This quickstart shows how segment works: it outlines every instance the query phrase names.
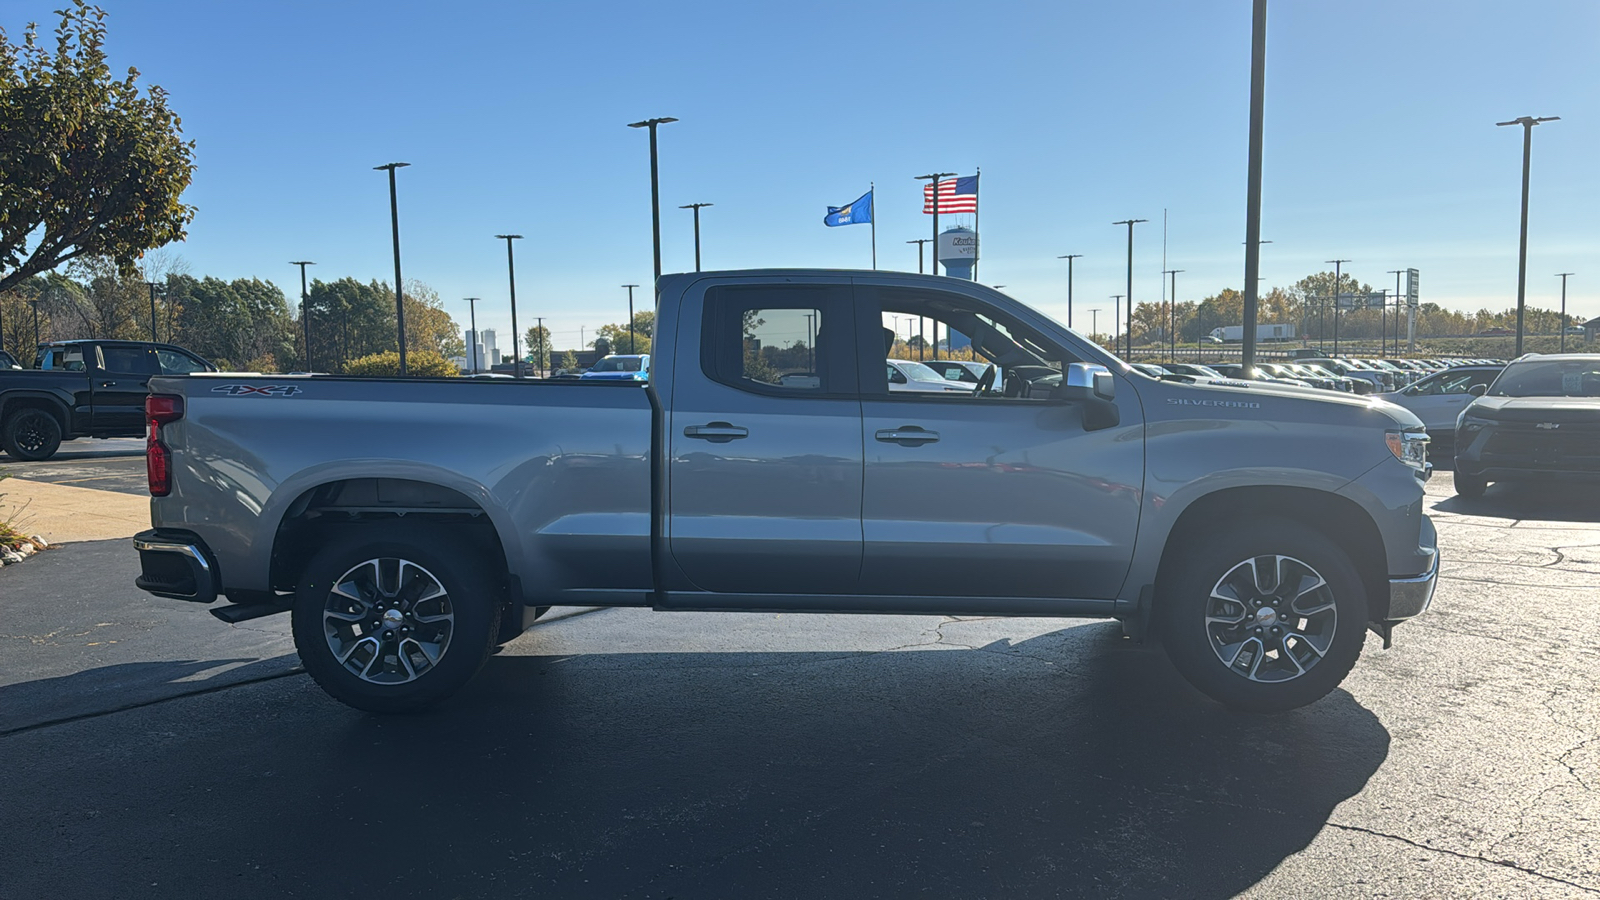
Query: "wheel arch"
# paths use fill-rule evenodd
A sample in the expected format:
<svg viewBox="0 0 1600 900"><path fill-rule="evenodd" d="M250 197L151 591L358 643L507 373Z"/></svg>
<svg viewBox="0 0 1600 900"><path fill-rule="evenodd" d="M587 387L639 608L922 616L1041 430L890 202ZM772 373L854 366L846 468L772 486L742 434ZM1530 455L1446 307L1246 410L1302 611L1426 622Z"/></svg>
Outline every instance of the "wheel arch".
<svg viewBox="0 0 1600 900"><path fill-rule="evenodd" d="M1388 575L1387 554L1380 529L1370 515L1355 501L1331 492L1305 487L1269 485L1228 487L1196 498L1181 512L1166 538L1157 571L1155 595L1159 603L1161 585L1174 569L1177 558L1196 536L1216 530L1226 520L1269 517L1288 519L1309 526L1333 541L1348 555L1358 571L1367 594L1369 621L1383 620L1388 608Z"/></svg>
<svg viewBox="0 0 1600 900"><path fill-rule="evenodd" d="M64 439L72 434L69 414L67 406L61 399L49 393L37 391L10 391L0 396L0 428L15 410L25 408L34 408L41 409L51 414L61 428Z"/></svg>

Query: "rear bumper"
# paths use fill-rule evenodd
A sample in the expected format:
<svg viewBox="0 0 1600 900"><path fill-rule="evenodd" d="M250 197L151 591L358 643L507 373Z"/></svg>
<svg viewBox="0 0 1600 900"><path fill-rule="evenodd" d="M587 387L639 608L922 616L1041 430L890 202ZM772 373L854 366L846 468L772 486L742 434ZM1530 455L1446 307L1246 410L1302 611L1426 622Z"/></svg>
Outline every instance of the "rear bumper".
<svg viewBox="0 0 1600 900"><path fill-rule="evenodd" d="M215 561L203 541L190 533L155 529L141 532L134 537L133 543L140 556L141 573L135 580L135 586L156 596L208 604L218 599L220 581Z"/></svg>

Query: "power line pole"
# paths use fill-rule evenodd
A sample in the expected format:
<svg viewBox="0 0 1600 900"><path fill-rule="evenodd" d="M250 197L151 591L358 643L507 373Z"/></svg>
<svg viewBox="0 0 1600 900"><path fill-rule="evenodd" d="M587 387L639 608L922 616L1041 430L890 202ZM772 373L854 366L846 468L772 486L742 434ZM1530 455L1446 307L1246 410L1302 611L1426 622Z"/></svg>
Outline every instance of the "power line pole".
<svg viewBox="0 0 1600 900"><path fill-rule="evenodd" d="M1069 329L1072 327L1073 311L1073 260L1077 258L1081 258L1082 254L1067 254L1069 255L1058 256L1058 259L1067 259L1069 266L1068 291L1067 304L1067 325Z"/></svg>
<svg viewBox="0 0 1600 900"><path fill-rule="evenodd" d="M387 170L390 189L392 236L395 277L395 295L397 315L397 326L399 369L400 375L405 376L407 372L407 358L401 265L400 241L398 225L396 170L411 164L403 162L394 162L374 167L374 170Z"/></svg>
<svg viewBox="0 0 1600 900"><path fill-rule="evenodd" d="M1128 236L1126 297L1128 301L1127 308L1127 331L1126 336L1127 358L1131 360L1132 354L1132 323L1134 303L1132 291L1133 251L1133 225L1149 221L1142 219L1130 219L1112 223L1116 225L1126 225L1128 229Z"/></svg>
<svg viewBox="0 0 1600 900"><path fill-rule="evenodd" d="M1524 139L1522 173L1521 214L1517 303L1517 322L1515 342L1515 355L1520 357L1524 352L1525 281L1531 146L1531 131L1534 126L1546 122L1559 120L1559 117L1536 117L1524 116L1510 121L1495 123L1499 126L1520 125L1524 127Z"/></svg>
<svg viewBox="0 0 1600 900"><path fill-rule="evenodd" d="M1341 264L1352 260L1346 259L1326 260L1324 264L1334 264L1336 273L1335 281L1333 285L1332 296L1334 319L1334 356L1338 356L1339 294L1339 290L1341 283ZM1325 327L1325 323L1319 326L1319 340L1321 337L1321 329Z"/></svg>

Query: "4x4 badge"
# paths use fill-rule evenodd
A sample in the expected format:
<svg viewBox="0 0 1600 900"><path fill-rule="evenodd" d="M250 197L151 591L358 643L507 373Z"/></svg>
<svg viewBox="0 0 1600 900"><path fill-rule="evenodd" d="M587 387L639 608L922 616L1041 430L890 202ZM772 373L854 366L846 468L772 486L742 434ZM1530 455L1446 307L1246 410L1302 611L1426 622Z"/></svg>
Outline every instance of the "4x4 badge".
<svg viewBox="0 0 1600 900"><path fill-rule="evenodd" d="M262 385L230 384L211 388L212 392L226 394L231 396L254 395L279 396L288 397L300 393L301 389L294 385Z"/></svg>
<svg viewBox="0 0 1600 900"><path fill-rule="evenodd" d="M1556 429L1560 427L1559 423L1542 422L1537 424L1536 427L1540 429Z"/></svg>

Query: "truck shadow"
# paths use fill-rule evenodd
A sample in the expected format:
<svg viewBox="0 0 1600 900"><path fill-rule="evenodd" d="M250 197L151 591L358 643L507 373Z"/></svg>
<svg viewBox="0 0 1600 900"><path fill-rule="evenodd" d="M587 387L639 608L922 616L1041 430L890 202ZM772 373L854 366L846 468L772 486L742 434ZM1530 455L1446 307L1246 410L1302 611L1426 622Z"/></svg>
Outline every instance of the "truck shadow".
<svg viewBox="0 0 1600 900"><path fill-rule="evenodd" d="M1433 508L1441 512L1486 517L1496 517L1517 520L1529 519L1559 522L1600 523L1600 485L1556 482L1491 483L1481 498L1469 499L1456 495L1434 504Z"/></svg>
<svg viewBox="0 0 1600 900"><path fill-rule="evenodd" d="M1161 655L1125 645L1114 623L1087 623L1015 643L910 652L798 652L542 654L537 630L494 659L464 692L431 713L400 717L365 716L337 705L300 677L7 738L0 748L18 754L39 741L91 741L102 732L116 747L60 760L60 779L34 764L13 808L97 808L99 819L19 830L19 852L40 875L24 885L76 897L86 885L116 885L118 897L160 892L341 896L362 892L449 896L742 897L896 896L1051 897L1079 895L1227 897L1249 888L1316 837L1337 805L1360 791L1388 755L1390 736L1376 717L1340 690L1309 708L1270 718L1231 714L1188 690ZM168 735L152 743L114 737L124 732Z"/></svg>
<svg viewBox="0 0 1600 900"><path fill-rule="evenodd" d="M292 654L268 659L252 657L118 663L59 676L0 686L0 736L80 718L124 710L181 697L293 673L298 669L298 658Z"/></svg>

